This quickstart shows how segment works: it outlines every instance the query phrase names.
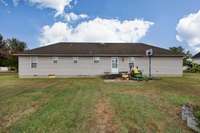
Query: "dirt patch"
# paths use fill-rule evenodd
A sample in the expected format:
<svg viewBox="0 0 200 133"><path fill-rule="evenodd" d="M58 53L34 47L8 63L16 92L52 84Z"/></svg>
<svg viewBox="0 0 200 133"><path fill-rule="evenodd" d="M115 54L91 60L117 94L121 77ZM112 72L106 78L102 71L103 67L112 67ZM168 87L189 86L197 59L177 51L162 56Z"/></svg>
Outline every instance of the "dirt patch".
<svg viewBox="0 0 200 133"><path fill-rule="evenodd" d="M101 98L98 102L95 107L95 114L94 118L92 125L92 129L89 131L92 133L116 133L120 132L118 130L118 125L115 123L113 121L114 112L113 111L110 107L109 103L105 98Z"/></svg>
<svg viewBox="0 0 200 133"><path fill-rule="evenodd" d="M148 126L148 128L147 132L150 133L154 133L155 132L160 133L164 132L160 130L158 126L158 125L153 122L149 122L146 126L147 128Z"/></svg>

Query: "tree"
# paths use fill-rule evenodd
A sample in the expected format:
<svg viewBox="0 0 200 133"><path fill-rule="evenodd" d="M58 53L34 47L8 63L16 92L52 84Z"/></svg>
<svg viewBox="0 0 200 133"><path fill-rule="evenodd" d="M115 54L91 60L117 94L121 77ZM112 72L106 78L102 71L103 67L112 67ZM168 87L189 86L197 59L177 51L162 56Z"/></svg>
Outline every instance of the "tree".
<svg viewBox="0 0 200 133"><path fill-rule="evenodd" d="M0 66L8 66L16 69L17 70L18 65L18 61L16 56L14 54L22 52L26 49L27 46L26 43L15 38L4 40L3 36L0 33Z"/></svg>
<svg viewBox="0 0 200 133"><path fill-rule="evenodd" d="M0 66L6 66L7 64L7 60L8 54L6 48L6 41L4 40L2 35L0 33Z"/></svg>
<svg viewBox="0 0 200 133"><path fill-rule="evenodd" d="M2 50L6 48L6 42L1 34L0 35L0 50Z"/></svg>
<svg viewBox="0 0 200 133"><path fill-rule="evenodd" d="M182 47L180 46L176 47L170 47L169 50L174 54L185 54L184 50L185 51L186 50Z"/></svg>
<svg viewBox="0 0 200 133"><path fill-rule="evenodd" d="M15 54L21 52L23 52L27 47L26 43L18 40L15 38L11 38L13 39L8 39L7 42L8 47L10 54Z"/></svg>
<svg viewBox="0 0 200 133"><path fill-rule="evenodd" d="M0 33L0 47L2 45L3 41L3 37Z"/></svg>
<svg viewBox="0 0 200 133"><path fill-rule="evenodd" d="M3 41L3 37L0 33L0 45L1 45Z"/></svg>
<svg viewBox="0 0 200 133"><path fill-rule="evenodd" d="M8 39L7 42L8 50L10 55L8 59L8 62L10 67L14 67L16 70L18 67L18 60L16 56L14 54L22 52L26 49L27 46L25 42L19 41L18 39L14 38L10 39Z"/></svg>

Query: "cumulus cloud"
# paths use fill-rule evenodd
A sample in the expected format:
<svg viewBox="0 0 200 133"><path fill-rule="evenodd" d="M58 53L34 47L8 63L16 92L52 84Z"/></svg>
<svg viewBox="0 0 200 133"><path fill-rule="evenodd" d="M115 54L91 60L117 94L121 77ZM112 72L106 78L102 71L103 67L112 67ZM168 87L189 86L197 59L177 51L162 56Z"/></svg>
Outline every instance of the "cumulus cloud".
<svg viewBox="0 0 200 133"><path fill-rule="evenodd" d="M177 32L176 39L181 42L186 42L189 46L195 50L200 50L200 9L197 13L193 13L180 19L178 23L176 28Z"/></svg>
<svg viewBox="0 0 200 133"><path fill-rule="evenodd" d="M48 8L56 10L56 12L55 16L57 16L63 14L64 12L65 7L70 6L70 2L73 0L13 0L14 5L19 5L17 4L21 1L27 1L32 4L42 8Z"/></svg>
<svg viewBox="0 0 200 133"><path fill-rule="evenodd" d="M42 31L40 39L40 43L43 45L51 43L54 43L60 41L64 41L68 40L68 35L69 37L71 33L71 29L70 29L67 24L60 22L56 22L58 23L54 23L51 27L47 25L42 28Z"/></svg>
<svg viewBox="0 0 200 133"><path fill-rule="evenodd" d="M77 26L73 27L68 24L69 23L57 22L55 23L51 26L47 25L42 28L40 40L41 45L49 45L47 44L63 41L84 42L136 42L140 40L141 38L145 36L150 27L154 24L153 22L136 19L134 20L126 20L122 21L115 19L109 19L95 18L95 19L82 22L77 25Z"/></svg>
<svg viewBox="0 0 200 133"><path fill-rule="evenodd" d="M68 22L77 21L78 20L85 19L89 17L87 14L76 14L72 12L64 14L64 20Z"/></svg>

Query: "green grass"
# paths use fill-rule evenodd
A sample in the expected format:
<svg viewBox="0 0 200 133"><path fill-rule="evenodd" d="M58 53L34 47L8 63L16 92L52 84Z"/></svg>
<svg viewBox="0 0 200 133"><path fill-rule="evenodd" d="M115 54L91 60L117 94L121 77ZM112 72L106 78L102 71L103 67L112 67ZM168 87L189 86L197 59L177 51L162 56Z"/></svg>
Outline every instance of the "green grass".
<svg viewBox="0 0 200 133"><path fill-rule="evenodd" d="M118 83L104 83L102 79L98 78L79 78L57 79L18 79L16 74L2 74L0 77L0 132L23 132L27 133L44 132L54 133L59 132L65 132L74 133L81 132L86 133L91 132L91 129L94 124L91 123L95 117L95 110L98 100L103 97L107 99L113 111L112 119L118 126L119 132L125 133L132 132L168 132L170 133L191 132L181 120L179 116L181 105L188 103L196 105L200 105L200 74L186 74L180 78L164 78L157 80L146 82Z"/></svg>

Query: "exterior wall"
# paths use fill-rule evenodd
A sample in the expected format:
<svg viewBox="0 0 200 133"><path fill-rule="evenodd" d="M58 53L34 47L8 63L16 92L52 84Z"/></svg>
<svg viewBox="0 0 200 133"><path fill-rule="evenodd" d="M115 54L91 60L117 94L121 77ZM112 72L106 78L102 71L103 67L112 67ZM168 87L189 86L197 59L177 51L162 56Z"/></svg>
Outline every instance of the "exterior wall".
<svg viewBox="0 0 200 133"><path fill-rule="evenodd" d="M38 57L38 61L37 68L31 68L31 57L26 57L20 56L19 59L19 75L21 78L25 78L34 77L34 75L38 75L35 77L46 77L51 74L53 74L59 77L81 76L89 76L102 75L106 73L106 72L111 73L111 57L100 57L100 62L98 63L94 63L93 57L79 57L78 63L76 65L73 61L72 57L59 57L57 65L53 63L52 57ZM181 76L182 74L182 58L176 57L156 57L152 58L152 74L155 76ZM134 64L139 67L143 73L143 74L147 75L149 70L148 63L148 58L146 57L135 57L135 59ZM119 72L129 71L129 58L127 57L119 57L119 65L118 63Z"/></svg>
<svg viewBox="0 0 200 133"><path fill-rule="evenodd" d="M182 68L183 66L182 57L153 57L151 63L151 72L153 76L182 76ZM149 59L146 57L136 57L135 60L135 65L139 67L139 68L145 76L149 74Z"/></svg>
<svg viewBox="0 0 200 133"><path fill-rule="evenodd" d="M193 59L193 62L199 64L200 64L200 58L197 58Z"/></svg>
<svg viewBox="0 0 200 133"><path fill-rule="evenodd" d="M54 64L52 58L53 57L38 57L38 59L37 68L31 68L31 57L24 57L20 56L19 59L19 76L22 77L33 77L33 75L38 75L38 77L46 77L51 74L54 74L59 77L76 76L85 76L89 75L92 76L97 75L101 75L105 74L105 72L111 73L111 58L109 57L100 57L100 62L98 63L94 63L93 57L79 57L78 62L77 64L73 62L73 58L71 57L59 57L58 62L57 64ZM119 71L127 71L128 64L126 59L126 62L121 62L121 58L119 58Z"/></svg>

